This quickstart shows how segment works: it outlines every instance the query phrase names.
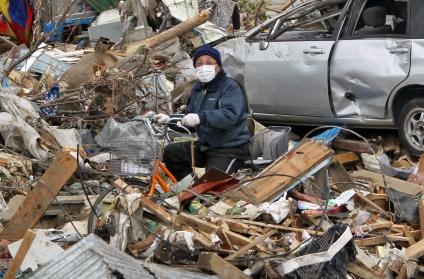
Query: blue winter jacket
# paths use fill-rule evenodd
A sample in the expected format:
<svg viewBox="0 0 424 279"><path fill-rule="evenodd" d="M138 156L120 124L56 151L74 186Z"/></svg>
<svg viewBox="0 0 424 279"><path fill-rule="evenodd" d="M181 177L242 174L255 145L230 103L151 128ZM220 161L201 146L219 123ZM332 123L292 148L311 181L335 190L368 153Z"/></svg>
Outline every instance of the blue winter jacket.
<svg viewBox="0 0 424 279"><path fill-rule="evenodd" d="M187 113L198 113L200 120L200 124L197 129L201 150L234 147L244 145L249 141L250 135L247 125L247 100L239 84L227 76L222 68L215 78L210 82L206 84L197 81L193 89L186 109Z"/></svg>

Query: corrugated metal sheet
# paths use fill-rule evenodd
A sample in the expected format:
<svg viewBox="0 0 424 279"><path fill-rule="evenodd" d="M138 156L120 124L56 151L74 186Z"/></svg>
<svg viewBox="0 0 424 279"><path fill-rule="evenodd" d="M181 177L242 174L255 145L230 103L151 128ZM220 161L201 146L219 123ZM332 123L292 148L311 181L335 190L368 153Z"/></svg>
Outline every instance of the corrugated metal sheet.
<svg viewBox="0 0 424 279"><path fill-rule="evenodd" d="M194 272L190 272L166 266L148 263L137 260L126 254L112 247L96 236L92 234L67 250L57 258L46 265L37 270L30 278L35 279L75 279L81 279L88 278L92 279L115 278L112 274L113 271L117 271L123 274L124 278L129 279L149 278L172 279L182 277L186 279L217 278L217 277Z"/></svg>

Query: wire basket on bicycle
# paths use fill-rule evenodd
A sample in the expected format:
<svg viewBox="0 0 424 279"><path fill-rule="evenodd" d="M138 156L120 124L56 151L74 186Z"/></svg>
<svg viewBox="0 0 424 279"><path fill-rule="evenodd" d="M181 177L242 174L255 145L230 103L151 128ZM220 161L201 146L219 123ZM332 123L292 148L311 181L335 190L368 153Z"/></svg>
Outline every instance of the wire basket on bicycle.
<svg viewBox="0 0 424 279"><path fill-rule="evenodd" d="M110 153L109 170L112 174L120 176L149 176L152 172L155 160L161 160L162 150L160 142L154 138L146 136L145 140L135 141L114 141L105 146L106 150Z"/></svg>

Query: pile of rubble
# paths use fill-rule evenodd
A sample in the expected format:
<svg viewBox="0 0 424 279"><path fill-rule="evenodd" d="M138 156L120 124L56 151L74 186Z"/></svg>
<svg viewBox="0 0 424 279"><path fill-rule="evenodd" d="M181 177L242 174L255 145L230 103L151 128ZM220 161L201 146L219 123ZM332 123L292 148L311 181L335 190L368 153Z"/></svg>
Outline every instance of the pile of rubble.
<svg viewBox="0 0 424 279"><path fill-rule="evenodd" d="M93 48L78 49L77 45L57 43L53 46L47 44L59 28L39 36L27 51L14 47L2 55L4 74L0 99L0 223L1 278L27 277L32 278L175 278L180 275L196 278L275 278L418 278L424 271L424 203L422 197L424 178L424 157L417 159L402 154L397 137L362 136L348 129L325 127L313 130L302 139L285 127L265 127L256 122L251 149L252 157L238 173L231 176L214 169L207 172L196 168L197 177L174 184L162 177L171 188L170 192L159 191L152 197L145 195L149 177L112 172L110 143L137 142L145 132L145 121L152 112L174 113L183 110L195 77L189 53L195 47L257 24L267 16L267 11L282 11L292 3L270 8L263 1L252 7L250 2L217 1L212 13L207 11L197 14L198 8L181 1L186 7L164 1L152 11L147 6L139 7L137 1L127 1L123 7L102 12L90 26L87 37L97 41ZM107 34L115 27L119 34L114 38L102 39ZM194 2L206 9L209 3ZM10 47L15 44L3 38ZM164 12L158 17L159 7Z"/></svg>

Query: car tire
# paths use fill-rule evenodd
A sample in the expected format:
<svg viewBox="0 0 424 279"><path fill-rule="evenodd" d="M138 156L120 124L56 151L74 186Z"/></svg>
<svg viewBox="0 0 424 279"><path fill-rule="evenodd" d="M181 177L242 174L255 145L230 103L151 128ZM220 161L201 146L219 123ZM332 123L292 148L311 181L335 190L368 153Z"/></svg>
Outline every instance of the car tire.
<svg viewBox="0 0 424 279"><path fill-rule="evenodd" d="M414 98L409 101L401 108L398 120L398 130L400 139L403 146L411 155L420 156L424 151L424 98Z"/></svg>

